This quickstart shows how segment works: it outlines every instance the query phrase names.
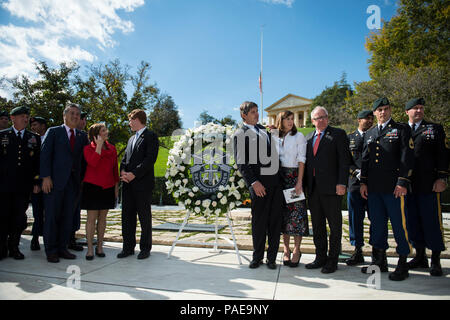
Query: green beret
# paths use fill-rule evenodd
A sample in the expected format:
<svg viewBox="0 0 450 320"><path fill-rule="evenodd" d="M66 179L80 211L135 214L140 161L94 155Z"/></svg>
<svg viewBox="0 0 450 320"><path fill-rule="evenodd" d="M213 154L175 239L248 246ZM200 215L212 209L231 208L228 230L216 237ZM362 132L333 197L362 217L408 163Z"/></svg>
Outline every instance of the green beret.
<svg viewBox="0 0 450 320"><path fill-rule="evenodd" d="M357 116L357 119L364 119L368 117L369 116L373 116L373 112L370 110L363 110L359 112Z"/></svg>
<svg viewBox="0 0 450 320"><path fill-rule="evenodd" d="M9 117L9 113L6 111L1 111L0 113L0 117Z"/></svg>
<svg viewBox="0 0 450 320"><path fill-rule="evenodd" d="M38 116L34 117L31 117L30 122L30 124L36 121L36 122L47 125L47 121L42 117Z"/></svg>
<svg viewBox="0 0 450 320"><path fill-rule="evenodd" d="M378 107L388 105L390 104L389 101L386 97L383 97L378 99L373 103L373 107L372 110L375 111Z"/></svg>
<svg viewBox="0 0 450 320"><path fill-rule="evenodd" d="M406 105L405 108L406 111L409 110L417 105L425 105L425 100L422 98L416 98L409 100Z"/></svg>
<svg viewBox="0 0 450 320"><path fill-rule="evenodd" d="M11 115L15 116L18 115L25 114L29 115L30 111L29 108L28 108L24 106L20 106L22 107L17 107L13 109L12 108Z"/></svg>

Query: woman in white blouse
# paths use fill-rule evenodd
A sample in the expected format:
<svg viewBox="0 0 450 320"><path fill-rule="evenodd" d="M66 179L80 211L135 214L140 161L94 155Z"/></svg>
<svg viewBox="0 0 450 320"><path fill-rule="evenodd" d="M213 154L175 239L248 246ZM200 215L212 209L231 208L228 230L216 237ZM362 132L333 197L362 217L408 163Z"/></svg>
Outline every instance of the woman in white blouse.
<svg viewBox="0 0 450 320"><path fill-rule="evenodd" d="M279 113L276 122L276 129L278 129L279 152L281 164L281 174L283 181L283 189L295 188L296 195L300 195L303 191L302 182L304 172L306 157L306 139L302 133L298 132L294 124L294 114L289 111ZM309 232L308 219L306 205L306 199L290 203L285 205L283 209L283 225L282 229L284 246L283 264L292 267L297 267L299 264L301 253L300 247L303 236L308 236ZM294 248L291 260L290 239L292 235L294 238Z"/></svg>

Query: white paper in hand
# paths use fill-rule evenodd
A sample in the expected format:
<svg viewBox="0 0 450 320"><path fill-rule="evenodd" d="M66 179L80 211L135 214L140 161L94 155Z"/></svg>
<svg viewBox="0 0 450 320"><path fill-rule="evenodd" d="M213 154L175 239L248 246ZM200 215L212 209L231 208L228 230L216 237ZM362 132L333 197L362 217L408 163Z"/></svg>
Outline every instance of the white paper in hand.
<svg viewBox="0 0 450 320"><path fill-rule="evenodd" d="M291 189L287 189L283 190L284 198L285 196L286 203L291 203L299 201L306 199L303 191L300 195L296 195L295 188L289 188Z"/></svg>

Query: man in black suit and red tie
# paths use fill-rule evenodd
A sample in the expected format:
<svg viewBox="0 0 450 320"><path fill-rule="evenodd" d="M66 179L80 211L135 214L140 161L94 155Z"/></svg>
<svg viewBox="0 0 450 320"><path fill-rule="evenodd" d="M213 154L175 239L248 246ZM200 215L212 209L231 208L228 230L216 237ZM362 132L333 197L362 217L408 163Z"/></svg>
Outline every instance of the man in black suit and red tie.
<svg viewBox="0 0 450 320"><path fill-rule="evenodd" d="M316 257L314 262L306 265L308 269L322 268L321 273L332 273L336 271L341 246L342 228L342 216L341 209L342 197L345 193L348 181L349 167L351 161L348 138L344 130L328 126L328 112L324 107L318 106L311 113L312 122L317 129L307 136L307 146L305 176L307 181L307 191L313 229L313 237L316 250ZM326 224L327 220L330 228L330 248L327 256L327 233Z"/></svg>
<svg viewBox="0 0 450 320"><path fill-rule="evenodd" d="M140 239L140 252L137 259L145 259L149 257L152 246L151 198L154 185L154 164L157 158L159 146L159 141L157 135L153 132L146 128L146 124L147 118L144 110L139 109L135 109L128 116L131 130L137 133L129 139L120 167L121 179L123 181L122 202L122 223L123 249L116 257L123 258L134 254L134 250L136 243L136 233L137 219L138 215L142 231Z"/></svg>
<svg viewBox="0 0 450 320"><path fill-rule="evenodd" d="M236 164L246 184L249 188L251 198L252 228L252 237L254 250L252 260L249 266L251 269L259 267L262 263L265 249L266 239L268 239L267 262L268 269L276 269L276 265L275 261L279 246L282 218L283 197L279 172L279 157L276 149L271 141L271 136L262 125L258 124L259 115L258 111L258 107L255 103L247 101L241 104L240 109L241 116L244 122L242 126L237 132L234 138L234 148Z"/></svg>

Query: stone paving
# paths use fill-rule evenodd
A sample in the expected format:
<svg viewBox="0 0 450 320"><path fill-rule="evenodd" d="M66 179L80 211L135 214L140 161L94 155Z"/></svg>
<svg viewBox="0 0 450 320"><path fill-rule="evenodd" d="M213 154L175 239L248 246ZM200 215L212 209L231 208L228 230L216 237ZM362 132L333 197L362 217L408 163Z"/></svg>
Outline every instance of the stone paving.
<svg viewBox="0 0 450 320"><path fill-rule="evenodd" d="M251 223L250 209L238 209L231 212L232 222L238 248L242 250L252 250ZM182 224L187 212L182 208L174 206L162 207L152 206L152 222L154 227L167 222ZM122 242L121 227L121 209L113 209L108 213L106 230L105 235L105 241ZM210 247L214 244L215 236L215 232L184 232L183 230L179 240L188 241L200 241L208 244L186 244L180 243L176 246ZM153 229L153 244L160 245L171 245L176 238L177 231L159 230ZM342 252L349 254L353 252L354 247L349 244L349 229L347 212L343 211L343 225ZM450 258L450 214L444 214L443 223L445 237L446 251L442 252L441 258ZM314 253L315 249L312 236L303 238L301 249L303 253ZM207 219L201 216L197 216L191 215L187 224L210 224L214 225L216 219L212 218ZM370 256L371 252L371 247L368 243L370 223L366 216L364 223L365 232L364 236L365 240L365 245L363 249L365 255ZM231 239L231 233L225 216L218 219L218 224L228 226L217 233L221 236ZM81 215L81 227L75 236L79 239L85 237L86 210L82 210ZM389 224L389 238L388 240L390 247L387 252L388 256L396 256L395 247L395 241ZM28 218L28 227L23 234L31 234L31 229L33 220L31 206L27 212ZM219 238L219 248L232 249L225 240ZM138 226L137 235L140 235L139 221ZM283 251L283 246L281 241L280 251ZM309 218L310 230L312 230L311 221Z"/></svg>

